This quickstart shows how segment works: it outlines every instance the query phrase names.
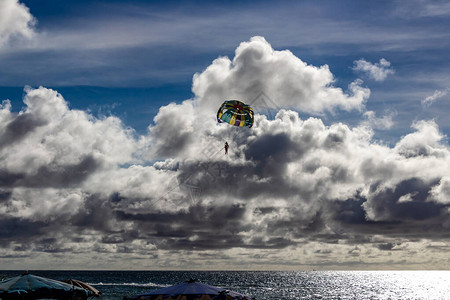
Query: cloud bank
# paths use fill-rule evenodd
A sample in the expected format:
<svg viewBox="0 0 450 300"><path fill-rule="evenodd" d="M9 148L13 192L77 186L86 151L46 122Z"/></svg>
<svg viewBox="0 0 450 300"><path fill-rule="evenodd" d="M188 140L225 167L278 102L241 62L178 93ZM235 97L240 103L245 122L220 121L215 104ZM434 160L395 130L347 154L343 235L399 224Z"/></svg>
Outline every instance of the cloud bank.
<svg viewBox="0 0 450 300"><path fill-rule="evenodd" d="M434 121L418 121L412 125L411 133L403 137L392 148L372 140L373 130L368 123L353 128L340 122L327 126L318 117L300 118L296 110L322 115L338 109L361 109L370 92L355 82L349 94L332 85L332 75L327 67L309 66L287 51L275 51L264 38L256 37L238 47L233 61L221 56L192 80L195 98L161 107L146 135L138 136L114 116L98 119L83 111L70 109L62 95L48 88L25 89L24 108L20 113L12 113L9 101L3 100L0 110L0 260L4 267L57 265L65 261L64 268L79 266L105 268L270 269L303 268L313 265L331 269L344 266L381 267L387 262L386 253L396 268L448 267L448 259L430 243L449 240L449 215L450 149L445 143L445 136ZM254 128L237 128L215 122L216 109L223 99L254 99L256 118ZM267 105L260 92L269 96L277 111L273 117L261 114L260 108ZM226 140L230 145L229 155L224 156L223 145ZM402 259L406 254L410 258L406 265ZM375 116L369 113L365 118L374 120Z"/></svg>

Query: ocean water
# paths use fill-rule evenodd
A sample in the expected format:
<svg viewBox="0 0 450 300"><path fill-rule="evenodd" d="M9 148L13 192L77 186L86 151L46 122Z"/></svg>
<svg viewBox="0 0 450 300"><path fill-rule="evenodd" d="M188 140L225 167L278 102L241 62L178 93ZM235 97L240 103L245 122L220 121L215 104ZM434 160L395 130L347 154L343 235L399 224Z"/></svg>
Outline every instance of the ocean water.
<svg viewBox="0 0 450 300"><path fill-rule="evenodd" d="M298 272L239 271L127 271L30 271L30 274L60 280L72 278L84 281L99 289L104 295L99 300L121 299L125 296L132 296L183 282L193 277L203 283L225 288L252 296L259 300L277 299L282 300L307 299L445 299L450 299L450 271L320 271ZM11 277L20 275L21 271L0 271L0 275Z"/></svg>

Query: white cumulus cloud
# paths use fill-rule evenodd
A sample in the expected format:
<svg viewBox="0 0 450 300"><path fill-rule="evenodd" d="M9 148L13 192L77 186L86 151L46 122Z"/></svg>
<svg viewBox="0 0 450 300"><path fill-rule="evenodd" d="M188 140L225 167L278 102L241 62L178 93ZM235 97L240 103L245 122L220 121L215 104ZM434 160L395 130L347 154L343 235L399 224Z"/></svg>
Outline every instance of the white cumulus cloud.
<svg viewBox="0 0 450 300"><path fill-rule="evenodd" d="M363 82L358 80L350 84L347 92L333 85L334 77L327 65L318 67L310 65L300 59L288 50L279 51L274 49L263 37L252 37L250 41L241 43L235 52L235 56L231 61L227 56L216 59L204 72L195 74L193 81L193 91L203 104L216 108L223 99L240 99L247 103L251 102L262 92L272 99L280 108L293 108L307 113L318 114L333 111L338 108L348 111L362 109L370 94L370 90L361 86Z"/></svg>
<svg viewBox="0 0 450 300"><path fill-rule="evenodd" d="M448 204L450 203L450 176L444 176L446 177L442 177L438 185L434 186L432 190L431 191L431 195L429 199L432 201L435 201L439 203Z"/></svg>
<svg viewBox="0 0 450 300"><path fill-rule="evenodd" d="M5 43L11 38L16 37L20 37L31 38L34 33L34 25L36 24L36 20L31 14L27 6L17 0L2 0L0 3L0 46Z"/></svg>
<svg viewBox="0 0 450 300"><path fill-rule="evenodd" d="M391 128L394 124L393 118L395 117L396 113L392 111L388 112L387 114L382 117L377 117L375 112L373 111L367 111L362 115L367 119L362 122L362 125L368 126L374 129L387 130Z"/></svg>
<svg viewBox="0 0 450 300"><path fill-rule="evenodd" d="M428 96L421 101L421 102L423 106L428 107L430 106L439 99L445 97L448 93L450 89L446 88L448 89L442 90L435 90L433 94L433 95Z"/></svg>
<svg viewBox="0 0 450 300"><path fill-rule="evenodd" d="M391 63L382 57L379 62L374 64L363 59L358 60L354 62L353 70L358 72L362 72L367 74L371 78L377 81L381 81L385 80L388 75L394 73L394 69L390 68Z"/></svg>

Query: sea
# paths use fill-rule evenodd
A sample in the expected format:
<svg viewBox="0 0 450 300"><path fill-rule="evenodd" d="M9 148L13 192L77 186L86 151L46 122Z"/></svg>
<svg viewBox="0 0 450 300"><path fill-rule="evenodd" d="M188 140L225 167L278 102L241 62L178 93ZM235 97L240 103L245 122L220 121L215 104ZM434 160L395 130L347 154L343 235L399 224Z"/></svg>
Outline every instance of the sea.
<svg viewBox="0 0 450 300"><path fill-rule="evenodd" d="M450 298L450 271L307 271L295 272L273 271L47 271L34 270L28 273L35 275L58 280L62 280L71 278L80 280L90 284L102 292L103 296L99 300L121 299L177 284L193 278L203 283L227 289L252 296L258 300L276 299L281 300L312 299L440 299L445 300ZM10 277L21 275L21 271L0 271L0 276L4 275Z"/></svg>

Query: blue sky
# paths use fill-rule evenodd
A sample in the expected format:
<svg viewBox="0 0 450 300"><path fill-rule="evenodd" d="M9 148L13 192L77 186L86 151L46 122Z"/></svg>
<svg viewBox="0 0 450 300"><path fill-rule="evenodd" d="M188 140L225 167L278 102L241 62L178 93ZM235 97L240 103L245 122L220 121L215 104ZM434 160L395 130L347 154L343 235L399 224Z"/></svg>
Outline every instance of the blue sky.
<svg viewBox="0 0 450 300"><path fill-rule="evenodd" d="M0 7L0 228L0 264L6 268L181 269L448 269L450 181L450 152L447 136L450 130L450 32L450 4L446 1L148 1L96 1L4 0ZM238 130L215 123L215 112L223 100L235 98L254 103L256 118L253 130ZM225 139L230 143L230 156L220 155Z"/></svg>

